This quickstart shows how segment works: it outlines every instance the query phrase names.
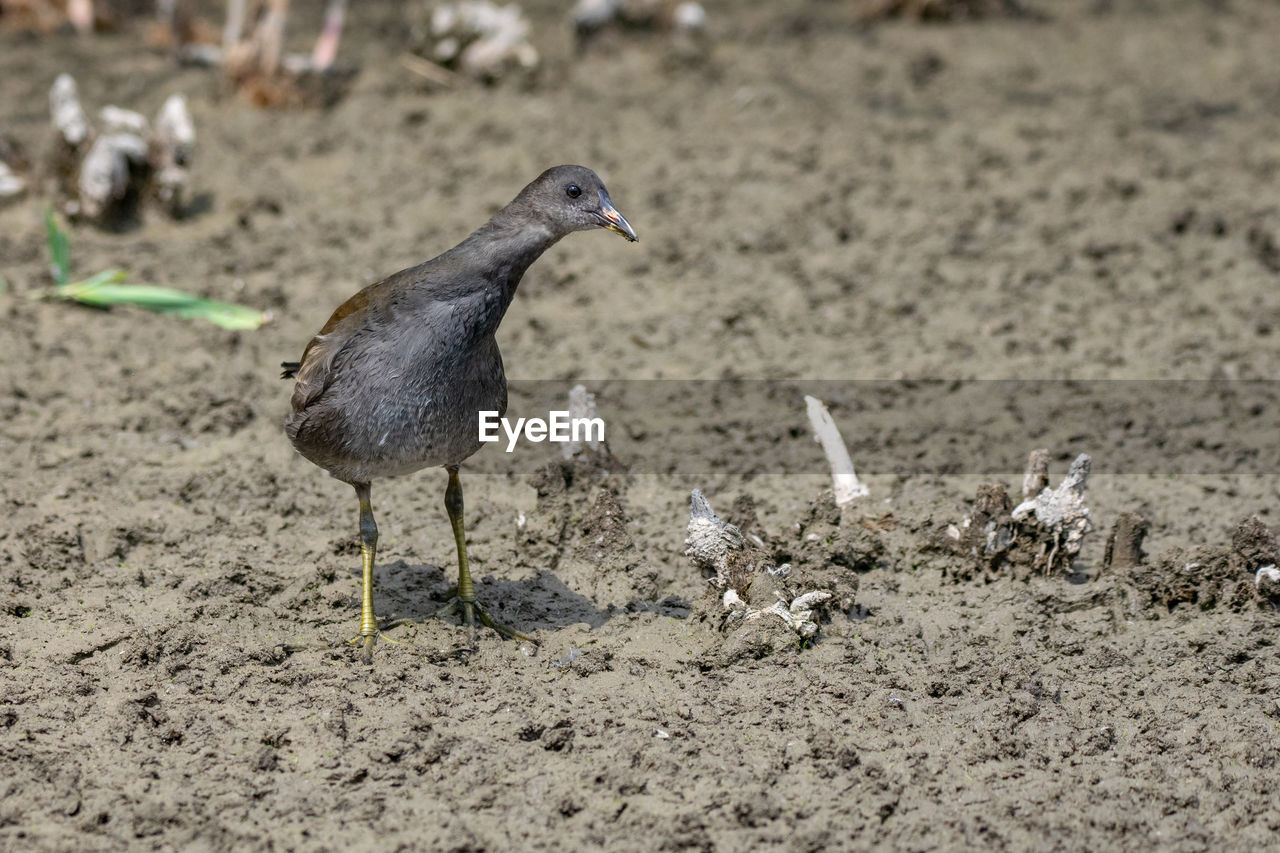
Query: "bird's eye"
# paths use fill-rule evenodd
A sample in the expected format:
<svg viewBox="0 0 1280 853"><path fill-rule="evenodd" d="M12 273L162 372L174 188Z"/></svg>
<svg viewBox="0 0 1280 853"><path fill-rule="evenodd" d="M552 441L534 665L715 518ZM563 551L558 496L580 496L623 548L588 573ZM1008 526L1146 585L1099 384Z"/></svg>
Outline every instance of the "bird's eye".
<svg viewBox="0 0 1280 853"><path fill-rule="evenodd" d="M568 197L576 199L581 195L581 189L575 184L569 184L566 189L566 193Z"/></svg>

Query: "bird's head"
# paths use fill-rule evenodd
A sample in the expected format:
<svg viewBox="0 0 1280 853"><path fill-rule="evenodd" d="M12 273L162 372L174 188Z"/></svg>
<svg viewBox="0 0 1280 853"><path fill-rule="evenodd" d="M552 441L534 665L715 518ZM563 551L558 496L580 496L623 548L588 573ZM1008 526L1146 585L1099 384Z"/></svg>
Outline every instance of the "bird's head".
<svg viewBox="0 0 1280 853"><path fill-rule="evenodd" d="M593 171L582 166L566 165L548 169L521 192L517 200L547 219L554 230L564 233L601 228L618 233L633 243L638 240L634 230L625 217L614 206L602 181Z"/></svg>

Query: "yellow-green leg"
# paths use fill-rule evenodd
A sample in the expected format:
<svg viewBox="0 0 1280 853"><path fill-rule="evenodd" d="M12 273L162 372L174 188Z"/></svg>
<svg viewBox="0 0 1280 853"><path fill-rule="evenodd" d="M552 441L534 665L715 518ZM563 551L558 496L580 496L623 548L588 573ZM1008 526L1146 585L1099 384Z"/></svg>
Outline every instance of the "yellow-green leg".
<svg viewBox="0 0 1280 853"><path fill-rule="evenodd" d="M373 575L378 533L371 506L370 493L370 483L354 484L356 490L360 509L360 532L362 563L362 599L360 637L362 644L362 663L371 664L373 651L377 636L377 623L374 610L373 593L374 580Z"/></svg>
<svg viewBox="0 0 1280 853"><path fill-rule="evenodd" d="M470 573L466 546L463 513L464 509L463 494L457 466L447 467L449 480L445 496L445 505L451 524L457 549L459 572L456 600L447 607L446 611L456 610L461 604L463 622L469 628L469 644L474 647L475 641L475 619L506 638L536 643L537 641L498 622L491 617L476 602L473 582Z"/></svg>

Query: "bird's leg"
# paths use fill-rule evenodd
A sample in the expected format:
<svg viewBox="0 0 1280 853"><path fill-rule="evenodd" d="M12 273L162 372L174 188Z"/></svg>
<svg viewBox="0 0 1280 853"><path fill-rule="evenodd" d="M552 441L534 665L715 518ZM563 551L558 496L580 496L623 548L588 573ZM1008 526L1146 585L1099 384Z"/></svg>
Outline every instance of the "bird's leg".
<svg viewBox="0 0 1280 853"><path fill-rule="evenodd" d="M464 521L464 501L457 467L450 467L448 471L449 480L445 495L445 505L451 524L457 550L459 570L459 579L457 589L457 597L462 606L464 622L470 629L469 645L474 646L474 628L473 609L475 602L473 582L469 570L469 562L466 547Z"/></svg>
<svg viewBox="0 0 1280 853"><path fill-rule="evenodd" d="M373 575L378 533L371 506L370 495L370 483L355 484L360 510L360 531L362 562L362 599L360 637L363 645L362 662L371 665L373 650L377 635L377 624L374 610L373 593L374 580Z"/></svg>
<svg viewBox="0 0 1280 853"><path fill-rule="evenodd" d="M533 639L496 621L477 604L467 555L463 514L464 507L463 494L457 466L447 467L449 480L445 496L445 505L454 534L458 557L459 573L456 604L461 604L463 620L469 630L469 644L475 646L475 619L506 638L537 643Z"/></svg>
<svg viewBox="0 0 1280 853"><path fill-rule="evenodd" d="M369 483L354 484L360 508L360 535L362 562L362 592L361 625L359 634L347 642L352 645L360 645L362 650L361 659L364 664L371 664L373 651L379 635L373 600L374 572L378 533L371 506ZM329 648L328 646L314 647L309 645L284 643L275 646L287 654L313 648ZM387 638L383 638L390 642L395 642Z"/></svg>

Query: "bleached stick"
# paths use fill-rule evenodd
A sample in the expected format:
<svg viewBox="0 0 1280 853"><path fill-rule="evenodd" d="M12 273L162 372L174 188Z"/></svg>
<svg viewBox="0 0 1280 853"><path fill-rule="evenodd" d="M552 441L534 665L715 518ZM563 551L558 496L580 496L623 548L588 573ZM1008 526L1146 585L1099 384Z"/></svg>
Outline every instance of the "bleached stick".
<svg viewBox="0 0 1280 853"><path fill-rule="evenodd" d="M701 491L695 488L691 493L690 516L687 530L686 553L709 581L719 589L724 589L729 581L728 566L730 552L742 550L747 545L739 529L718 517Z"/></svg>
<svg viewBox="0 0 1280 853"><path fill-rule="evenodd" d="M869 494L868 488L859 481L845 443L825 404L816 398L806 395L807 413L815 433L815 438L822 446L831 470L836 504L841 507Z"/></svg>

